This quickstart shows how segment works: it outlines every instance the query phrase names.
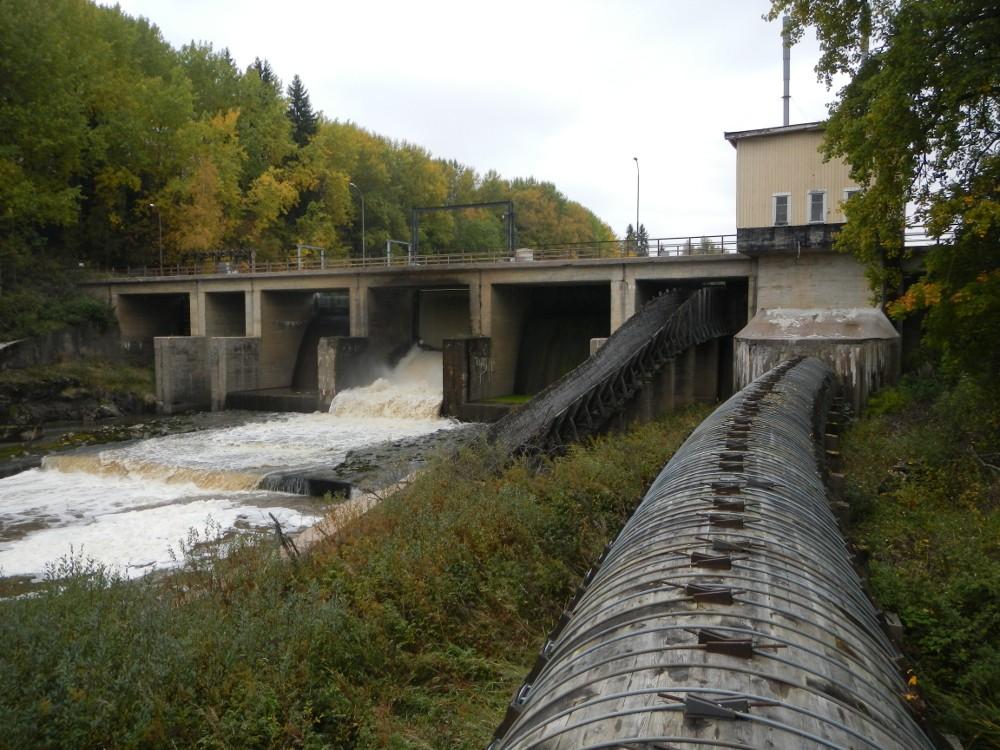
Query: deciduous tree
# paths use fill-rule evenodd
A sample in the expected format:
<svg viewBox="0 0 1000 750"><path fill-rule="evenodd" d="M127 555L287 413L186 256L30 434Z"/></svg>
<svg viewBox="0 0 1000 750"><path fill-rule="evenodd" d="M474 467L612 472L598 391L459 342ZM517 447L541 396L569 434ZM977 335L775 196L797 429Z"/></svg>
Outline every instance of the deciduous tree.
<svg viewBox="0 0 1000 750"><path fill-rule="evenodd" d="M848 222L837 243L866 261L875 288L894 296L900 290L903 263L912 255L902 242L908 207L940 242L925 254L925 277L889 306L894 315L904 315L919 309L927 309L927 341L943 353L945 360L965 370L996 374L1000 365L1000 259L1000 6L975 0L772 0L770 19L789 14L794 39L808 26L815 26L823 53L816 72L829 84L839 74L849 78L832 103L825 142L826 155L846 159L854 180L865 189L845 205Z"/></svg>
<svg viewBox="0 0 1000 750"><path fill-rule="evenodd" d="M210 116L239 107L239 86L241 75L227 48L215 53L210 43L191 42L180 49L179 56L181 65L192 86L195 114L199 116L206 115Z"/></svg>
<svg viewBox="0 0 1000 750"><path fill-rule="evenodd" d="M179 136L186 162L174 177L164 187L156 202L162 213L167 259L180 260L185 253L221 250L226 240L231 240L241 218L242 198L239 181L244 155L240 147L237 131L238 113L234 110L205 120L191 121Z"/></svg>

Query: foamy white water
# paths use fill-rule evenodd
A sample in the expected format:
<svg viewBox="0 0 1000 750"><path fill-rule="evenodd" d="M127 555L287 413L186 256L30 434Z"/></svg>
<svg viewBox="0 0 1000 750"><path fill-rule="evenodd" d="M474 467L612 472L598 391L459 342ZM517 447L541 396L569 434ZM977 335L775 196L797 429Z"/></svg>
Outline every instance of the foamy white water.
<svg viewBox="0 0 1000 750"><path fill-rule="evenodd" d="M411 418L434 419L440 414L443 384L442 361L440 352L425 351L415 347L399 361L394 369L368 386L344 390L336 395L330 406L330 413L342 417L355 417L366 415L390 418Z"/></svg>
<svg viewBox="0 0 1000 750"><path fill-rule="evenodd" d="M337 418L326 413L275 415L266 420L229 428L166 436L144 440L124 447L113 447L92 453L50 457L45 462L45 467L98 474L153 479L169 483L192 483L207 488L241 490L254 488L267 473L280 469L339 463L350 450L369 444L426 434L450 426L448 419L393 419L378 417Z"/></svg>
<svg viewBox="0 0 1000 750"><path fill-rule="evenodd" d="M295 532L318 521L318 509L304 510L302 497L254 489L270 471L336 465L351 451L382 442L423 435L454 426L452 421L436 418L441 399L440 358L437 354L437 389L433 410L428 403L435 398L424 380L414 387L411 380L421 372L433 379L432 357L407 357L378 390L381 399L370 399L368 412L362 405L368 397L352 399L347 414L281 414L243 425L154 438L127 445L47 458L42 467L0 480L0 575L43 576L47 565L70 553L82 554L132 577L178 564L172 554L191 529L205 530L210 523L226 530L271 526L269 513L274 513L286 531Z"/></svg>
<svg viewBox="0 0 1000 750"><path fill-rule="evenodd" d="M271 512L288 532L298 531L315 522L319 516L282 506L290 497L279 493L255 492L230 492L203 489L189 483L168 484L136 477L103 476L43 469L34 469L0 481L0 574L40 577L48 565L71 553L90 557L131 577L179 564L179 542L187 537L190 528L202 532L212 523L224 530L239 528L269 526Z"/></svg>

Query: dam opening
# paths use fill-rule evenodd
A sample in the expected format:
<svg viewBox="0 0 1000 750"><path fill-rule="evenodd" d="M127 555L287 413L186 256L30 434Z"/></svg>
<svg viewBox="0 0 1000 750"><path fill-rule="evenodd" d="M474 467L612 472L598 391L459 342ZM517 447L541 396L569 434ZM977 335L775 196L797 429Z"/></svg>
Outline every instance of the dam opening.
<svg viewBox="0 0 1000 750"><path fill-rule="evenodd" d="M153 363L153 344L155 337L174 336L191 336L191 321L189 297L188 293L129 293L117 295L115 306L122 340L123 348L130 352L138 359L146 363Z"/></svg>
<svg viewBox="0 0 1000 750"><path fill-rule="evenodd" d="M494 396L512 394L533 395L587 359L590 352L590 339L609 336L611 321L611 292L607 283L553 285L498 285L494 287L492 305L492 332L494 364L492 391Z"/></svg>
<svg viewBox="0 0 1000 750"><path fill-rule="evenodd" d="M372 287L365 293L363 303L352 302L350 290L266 291L260 293L260 335L254 359L259 364L254 368L251 387L236 388L225 394L225 408L308 412L328 409L331 376L325 379L320 374L325 353L336 339L349 339L353 358L350 368L343 364L346 355L342 352L338 369L336 390L367 385L396 365L417 345L425 350L440 351L446 339L470 334L470 295L468 286L436 285ZM352 331L361 331L365 335L354 335Z"/></svg>

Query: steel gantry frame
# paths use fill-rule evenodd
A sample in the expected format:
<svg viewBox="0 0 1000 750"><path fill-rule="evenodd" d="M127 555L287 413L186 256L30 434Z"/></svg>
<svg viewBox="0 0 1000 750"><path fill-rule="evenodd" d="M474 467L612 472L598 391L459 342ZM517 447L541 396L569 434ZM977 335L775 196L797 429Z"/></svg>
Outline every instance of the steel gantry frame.
<svg viewBox="0 0 1000 750"><path fill-rule="evenodd" d="M515 231L513 200L503 201L416 207L411 208L411 238L412 254L418 254L419 242L419 218L421 214L442 211L503 207L507 210L503 215L507 248L508 253L513 252Z"/></svg>

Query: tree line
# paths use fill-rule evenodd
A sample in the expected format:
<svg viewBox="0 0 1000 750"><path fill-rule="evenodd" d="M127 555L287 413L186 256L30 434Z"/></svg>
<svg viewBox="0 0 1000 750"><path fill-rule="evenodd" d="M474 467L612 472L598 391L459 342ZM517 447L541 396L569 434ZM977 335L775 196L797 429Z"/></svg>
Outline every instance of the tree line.
<svg viewBox="0 0 1000 750"><path fill-rule="evenodd" d="M383 137L352 123L329 118L313 110L305 84L297 75L286 88L262 57L241 71L227 50L198 41L173 49L150 21L81 0L0 0L0 210L0 291L55 264L99 267L156 264L162 246L165 263L178 262L200 252L253 249L262 258L281 257L298 243L326 248L328 257L362 254L360 194L364 194L367 252L380 252L387 239L408 240L411 206L514 200L519 245L613 240L613 231L589 210L563 196L553 184L529 178L509 179L434 156L420 146ZM504 247L504 217L495 210L431 213L421 220L421 248L440 251Z"/></svg>

